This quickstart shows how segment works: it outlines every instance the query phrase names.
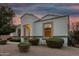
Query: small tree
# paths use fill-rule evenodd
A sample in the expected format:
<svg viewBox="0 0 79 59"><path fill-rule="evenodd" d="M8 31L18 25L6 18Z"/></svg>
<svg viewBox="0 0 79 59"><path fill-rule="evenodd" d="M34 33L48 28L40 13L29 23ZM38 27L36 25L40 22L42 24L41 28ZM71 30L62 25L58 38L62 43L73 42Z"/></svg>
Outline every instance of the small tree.
<svg viewBox="0 0 79 59"><path fill-rule="evenodd" d="M79 22L74 23L76 24L72 24L73 28L72 27L73 30L72 35L73 33L73 38L71 38L75 40L72 42L75 42L75 44L79 44Z"/></svg>
<svg viewBox="0 0 79 59"><path fill-rule="evenodd" d="M14 32L16 28L13 24L12 20L15 15L14 11L10 8L7 6L1 6L0 9L0 35L8 35L13 32Z"/></svg>

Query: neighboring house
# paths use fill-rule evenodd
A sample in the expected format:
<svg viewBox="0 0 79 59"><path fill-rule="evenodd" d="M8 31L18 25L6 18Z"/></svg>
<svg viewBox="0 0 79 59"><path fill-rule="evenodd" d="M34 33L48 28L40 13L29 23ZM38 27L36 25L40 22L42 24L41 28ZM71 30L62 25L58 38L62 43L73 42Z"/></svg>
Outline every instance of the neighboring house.
<svg viewBox="0 0 79 59"><path fill-rule="evenodd" d="M68 23L69 21L69 17L67 16L63 16L51 15L49 14L45 16L40 19L34 15L32 14L24 14L21 18L21 36L39 36L50 37L57 36L63 38L65 42L64 41L64 46L67 46L68 40L68 33L69 27ZM41 44L45 44L45 42L41 37L40 40ZM22 37L21 39L23 39Z"/></svg>
<svg viewBox="0 0 79 59"><path fill-rule="evenodd" d="M18 36L16 37L21 36L21 24L19 25L17 25L16 30L15 32L10 34L10 36Z"/></svg>
<svg viewBox="0 0 79 59"><path fill-rule="evenodd" d="M21 36L21 24L17 26L16 33L15 35L17 36Z"/></svg>

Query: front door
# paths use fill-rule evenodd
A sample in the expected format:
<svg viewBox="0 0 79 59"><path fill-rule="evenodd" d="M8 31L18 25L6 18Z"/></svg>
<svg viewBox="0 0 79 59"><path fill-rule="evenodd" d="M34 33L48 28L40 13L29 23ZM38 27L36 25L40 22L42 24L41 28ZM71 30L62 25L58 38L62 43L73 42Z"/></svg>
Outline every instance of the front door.
<svg viewBox="0 0 79 59"><path fill-rule="evenodd" d="M47 37L51 37L51 28L45 28L44 31L44 36Z"/></svg>
<svg viewBox="0 0 79 59"><path fill-rule="evenodd" d="M51 37L53 32L52 29L52 23L44 23L43 26L43 30L45 38L46 37Z"/></svg>

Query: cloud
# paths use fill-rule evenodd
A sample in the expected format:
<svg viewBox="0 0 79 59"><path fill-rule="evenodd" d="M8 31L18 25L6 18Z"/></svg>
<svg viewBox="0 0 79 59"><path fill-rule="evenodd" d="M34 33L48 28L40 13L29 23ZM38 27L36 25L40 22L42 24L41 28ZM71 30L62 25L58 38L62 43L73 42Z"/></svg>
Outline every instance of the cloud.
<svg viewBox="0 0 79 59"><path fill-rule="evenodd" d="M50 4L26 4L22 5L24 4L20 4L16 7L13 7L14 10L17 14L28 13L41 14L39 15L46 14L51 14L49 13L53 14L64 15L79 15L79 5L77 4L54 4L48 3ZM19 6L19 7L18 8L18 6Z"/></svg>

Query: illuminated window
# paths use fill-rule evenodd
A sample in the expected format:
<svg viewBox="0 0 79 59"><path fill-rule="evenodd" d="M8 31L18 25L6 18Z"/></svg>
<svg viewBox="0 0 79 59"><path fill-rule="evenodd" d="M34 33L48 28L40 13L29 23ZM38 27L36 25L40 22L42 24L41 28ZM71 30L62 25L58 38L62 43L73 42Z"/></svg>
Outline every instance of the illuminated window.
<svg viewBox="0 0 79 59"><path fill-rule="evenodd" d="M50 23L44 23L43 29L44 33L44 36L47 37L51 37L52 35L52 24Z"/></svg>

